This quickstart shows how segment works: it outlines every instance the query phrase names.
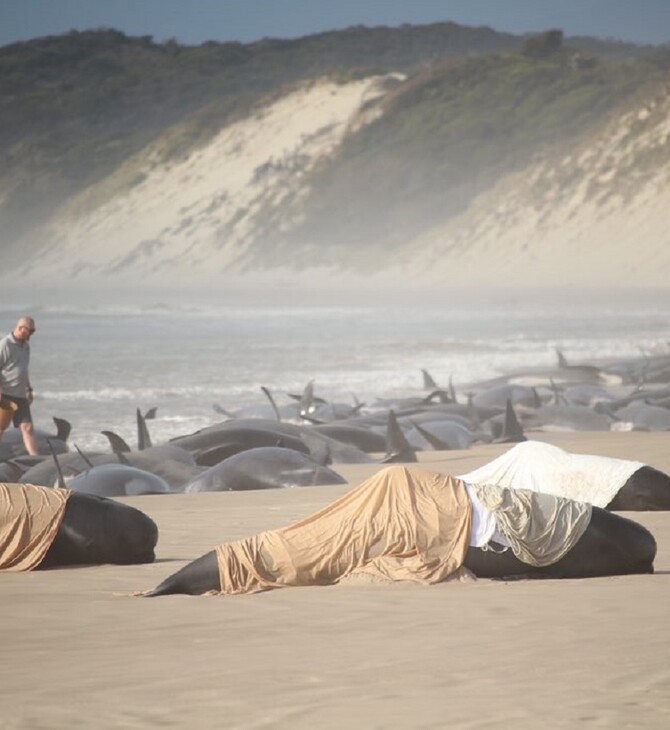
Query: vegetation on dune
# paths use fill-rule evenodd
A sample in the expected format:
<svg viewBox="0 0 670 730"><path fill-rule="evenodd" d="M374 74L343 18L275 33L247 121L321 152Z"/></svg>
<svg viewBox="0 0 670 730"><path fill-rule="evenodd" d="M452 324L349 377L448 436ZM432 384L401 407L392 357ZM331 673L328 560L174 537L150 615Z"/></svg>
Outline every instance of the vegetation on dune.
<svg viewBox="0 0 670 730"><path fill-rule="evenodd" d="M378 197L395 189L394 200L423 194L428 173L435 182L450 179L463 163L476 170L485 170L491 159L490 141L518 128L520 118L539 113L553 126L578 122L570 118L569 104L578 112L591 103L606 105L592 90L560 89L560 84L575 85L560 63L504 54L522 50L525 39L484 28L469 28L450 23L394 28L354 28L287 41L267 39L253 44L207 42L195 48L174 42L155 43L150 36L133 38L109 29L64 34L0 47L0 213L3 223L0 240L6 253L13 242L44 220L65 201L88 186L103 179L141 150L158 140L162 159L181 156L208 140L222 125L247 113L262 98L300 80L326 75L344 80L376 72L405 71L412 77L406 89L394 98L390 117L351 140L339 167L319 178L320 207L327 205L329 188L333 194L370 161L375 150L380 154L369 174L380 185ZM633 45L580 39L581 47L602 56L634 57L647 52ZM617 73L624 88L630 83L631 69L615 71L603 65L587 72L594 76L602 75L602 98L606 99ZM544 82L543 73L562 98L560 113L545 100L546 110L532 88ZM455 200L468 198L469 192L451 184ZM354 201L346 219L362 221ZM512 135L510 157L514 156L520 133ZM487 55L454 66L453 61L483 54ZM532 134L531 124L523 122L523 134ZM423 168L435 161L439 164L432 173ZM457 149L447 153L444 146L454 143ZM142 179L134 173L126 180ZM407 165L415 154L417 164ZM473 176L464 185L472 187Z"/></svg>
<svg viewBox="0 0 670 730"><path fill-rule="evenodd" d="M542 51L536 45L531 52L492 54L435 65L411 77L386 101L386 113L346 141L335 160L321 167L312 180L312 198L302 204L308 215L300 230L291 232L294 238L318 242L318 256L339 258L342 248L353 253L375 244L378 251L388 251L430 226L464 210L476 195L493 185L500 176L528 164L535 156L557 145L564 147L604 121L614 109L630 100L645 84L667 76L668 66L659 58L633 63L587 62L572 50L550 45Z"/></svg>
<svg viewBox="0 0 670 730"><path fill-rule="evenodd" d="M3 238L8 241L18 236L27 225L33 225L72 194L103 177L170 127L202 109L215 104L218 126L239 109L247 109L252 90L236 79L235 66L246 61L247 49L240 44L216 44L217 48L188 49L174 43L154 44L150 38L129 38L116 30L70 34L0 48L0 127L3 131L0 149L0 196L4 193L3 218ZM202 129L206 108L191 126ZM255 97L267 90L260 84Z"/></svg>
<svg viewBox="0 0 670 730"><path fill-rule="evenodd" d="M33 143L57 128L56 147L75 133L85 131L87 137L106 136L116 132L163 128L206 103L238 93L263 92L299 78L307 78L345 70L403 70L430 59L518 46L519 38L485 29L470 29L447 23L421 28L381 29L353 28L347 31L320 34L290 41L266 40L251 44L209 42L196 47L180 45L174 41L158 44L149 36L134 38L112 29L71 33L0 47L0 119L3 131L2 149L5 153L19 142Z"/></svg>

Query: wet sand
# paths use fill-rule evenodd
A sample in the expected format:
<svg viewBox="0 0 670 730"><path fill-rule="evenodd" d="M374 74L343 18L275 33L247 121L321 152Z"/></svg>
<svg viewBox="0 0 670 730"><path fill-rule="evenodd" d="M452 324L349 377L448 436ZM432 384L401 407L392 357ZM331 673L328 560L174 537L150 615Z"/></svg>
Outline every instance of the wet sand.
<svg viewBox="0 0 670 730"><path fill-rule="evenodd" d="M153 587L172 572L218 543L287 524L318 510L350 488L344 485L291 490L127 498L157 521L160 532L156 563L142 566L101 566L4 575L0 577L2 665L0 672L0 727L9 729L189 727L204 728L374 728L625 727L670 727L670 643L666 629L670 590L670 513L623 513L650 528L659 543L655 574L582 580L491 581L479 580L425 587L403 584L282 589L249 596L136 598L131 592ZM637 459L670 473L670 433L529 434L573 451ZM455 474L476 468L508 449L510 445L485 445L462 451L422 453L419 460L428 468ZM377 465L336 466L352 487L378 469Z"/></svg>

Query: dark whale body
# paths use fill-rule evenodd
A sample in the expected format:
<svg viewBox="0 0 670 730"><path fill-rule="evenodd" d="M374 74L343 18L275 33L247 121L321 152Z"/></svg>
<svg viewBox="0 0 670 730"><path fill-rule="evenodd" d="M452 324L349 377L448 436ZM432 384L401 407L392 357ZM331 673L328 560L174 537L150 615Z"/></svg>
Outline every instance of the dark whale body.
<svg viewBox="0 0 670 730"><path fill-rule="evenodd" d="M112 463L98 465L78 474L68 484L68 488L75 492L107 497L128 496L134 496L144 494L153 494L170 493L170 488L165 480L153 473L124 464Z"/></svg>
<svg viewBox="0 0 670 730"><path fill-rule="evenodd" d="M557 562L548 566L536 567L524 563L510 550L500 552L469 547L464 564L478 577L493 578L519 577L580 578L630 574L653 573L653 562L656 555L656 542L652 534L643 526L629 519L594 506L588 527L572 549Z"/></svg>
<svg viewBox="0 0 670 730"><path fill-rule="evenodd" d="M282 447L260 447L246 450L230 457L201 473L185 487L185 492L226 491L240 491L275 488L284 488L344 483L344 478L329 468L316 463L303 453Z"/></svg>
<svg viewBox="0 0 670 730"><path fill-rule="evenodd" d="M607 506L607 510L636 511L661 511L670 510L670 476L650 466L645 465L633 473L619 490L615 496Z"/></svg>
<svg viewBox="0 0 670 730"><path fill-rule="evenodd" d="M56 537L36 570L73 565L88 565L111 564L128 565L154 562L154 552L158 537L157 525L146 514L131 506L99 496L81 493L72 493L67 501L63 518Z"/></svg>

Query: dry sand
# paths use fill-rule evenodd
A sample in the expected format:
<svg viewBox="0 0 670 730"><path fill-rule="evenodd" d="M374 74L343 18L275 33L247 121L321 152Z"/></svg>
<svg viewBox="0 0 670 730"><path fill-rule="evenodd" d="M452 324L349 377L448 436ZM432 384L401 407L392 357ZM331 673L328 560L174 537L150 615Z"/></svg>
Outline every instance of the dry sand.
<svg viewBox="0 0 670 730"><path fill-rule="evenodd" d="M136 598L130 592L151 587L184 564L221 542L290 523L325 505L347 490L348 486L258 492L144 497L125 500L152 515L161 530L156 563L144 566L108 566L1 575L0 582L2 621L2 663L0 687L0 728L108 728L167 727L222 728L286 728L569 727L670 727L670 644L665 629L670 591L670 513L628 513L653 531L658 543L656 574L581 580L507 582L483 580L426 587L411 585L292 588L248 596ZM670 434L629 433L534 435L573 451L639 459L670 473ZM429 452L420 457L426 467L458 475L502 453L509 446L489 445L456 452ZM337 468L354 485L378 468L358 465Z"/></svg>

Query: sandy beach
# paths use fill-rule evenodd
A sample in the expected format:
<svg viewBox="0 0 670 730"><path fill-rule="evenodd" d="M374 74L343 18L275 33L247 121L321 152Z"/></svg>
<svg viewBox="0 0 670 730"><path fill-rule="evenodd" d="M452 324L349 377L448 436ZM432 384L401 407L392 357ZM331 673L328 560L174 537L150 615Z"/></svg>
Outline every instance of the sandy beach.
<svg viewBox="0 0 670 730"><path fill-rule="evenodd" d="M353 728L626 727L664 728L670 725L670 643L665 633L670 579L670 513L623 513L650 528L659 543L655 574L581 580L491 581L482 579L423 587L405 584L282 589L249 596L137 598L131 593L153 587L169 574L218 543L288 524L321 508L378 469L377 465L337 466L349 485L240 493L196 494L126 498L155 519L160 531L156 562L151 565L90 567L1 575L2 661L0 672L0 727L8 729L184 727L207 728ZM670 433L529 433L571 451L637 459L670 473ZM481 445L465 451L425 452L419 458L425 467L457 475L481 465L508 449L508 445Z"/></svg>

